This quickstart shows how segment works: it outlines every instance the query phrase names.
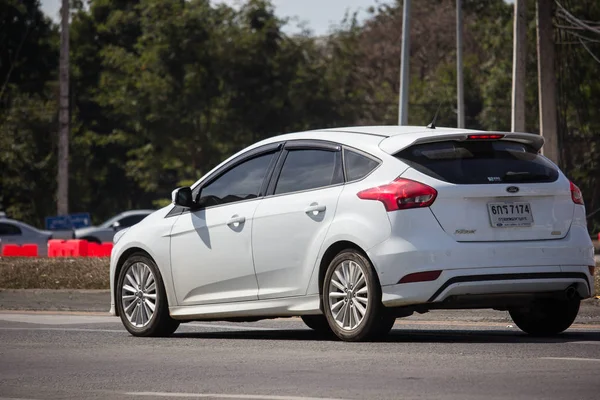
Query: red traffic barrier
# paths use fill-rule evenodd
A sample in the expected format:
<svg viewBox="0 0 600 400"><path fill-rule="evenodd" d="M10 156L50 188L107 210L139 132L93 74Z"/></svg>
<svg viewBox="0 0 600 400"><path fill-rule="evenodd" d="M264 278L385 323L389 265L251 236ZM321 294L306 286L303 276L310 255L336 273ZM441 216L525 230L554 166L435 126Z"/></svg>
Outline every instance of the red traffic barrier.
<svg viewBox="0 0 600 400"><path fill-rule="evenodd" d="M2 247L2 256L7 257L38 257L38 246L33 244L26 244L21 246L14 244L7 244Z"/></svg>
<svg viewBox="0 0 600 400"><path fill-rule="evenodd" d="M92 242L88 242L85 240L62 240L54 239L48 241L48 257L110 257L111 252L113 247L113 243L104 243L100 244Z"/></svg>
<svg viewBox="0 0 600 400"><path fill-rule="evenodd" d="M84 257L88 256L88 242L84 240L60 240L54 239L48 241L48 257Z"/></svg>
<svg viewBox="0 0 600 400"><path fill-rule="evenodd" d="M110 257L113 246L113 244L108 242L109 243L103 243L101 244L90 242L88 244L88 257Z"/></svg>

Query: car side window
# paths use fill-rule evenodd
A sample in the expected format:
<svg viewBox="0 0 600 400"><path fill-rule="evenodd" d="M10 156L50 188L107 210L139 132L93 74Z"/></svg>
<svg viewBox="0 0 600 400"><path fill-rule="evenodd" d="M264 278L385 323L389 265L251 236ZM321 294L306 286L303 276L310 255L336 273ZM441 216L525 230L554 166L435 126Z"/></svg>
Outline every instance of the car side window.
<svg viewBox="0 0 600 400"><path fill-rule="evenodd" d="M358 180L363 178L376 168L380 164L376 161L368 157L355 152L346 149L344 152L344 157L346 172L346 178L348 182Z"/></svg>
<svg viewBox="0 0 600 400"><path fill-rule="evenodd" d="M343 182L343 177L341 165L341 152L316 149L289 150L282 168L275 190L275 194L281 194L324 187Z"/></svg>
<svg viewBox="0 0 600 400"><path fill-rule="evenodd" d="M272 153L264 154L243 162L232 168L210 183L202 188L200 194L201 195L200 202L203 206L211 206L224 204L256 198L260 195L260 191L272 160L276 153Z"/></svg>
<svg viewBox="0 0 600 400"><path fill-rule="evenodd" d="M0 236L17 236L22 234L22 232L20 228L19 227L12 224L4 223L0 223Z"/></svg>
<svg viewBox="0 0 600 400"><path fill-rule="evenodd" d="M119 222L121 228L130 227L138 223L144 219L147 215L143 214L141 215L133 215L122 218Z"/></svg>

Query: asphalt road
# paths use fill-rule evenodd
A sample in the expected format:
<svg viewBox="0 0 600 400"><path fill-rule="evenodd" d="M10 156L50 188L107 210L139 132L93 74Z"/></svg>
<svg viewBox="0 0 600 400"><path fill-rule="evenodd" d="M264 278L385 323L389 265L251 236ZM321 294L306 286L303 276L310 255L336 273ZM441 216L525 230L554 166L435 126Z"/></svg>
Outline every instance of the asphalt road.
<svg viewBox="0 0 600 400"><path fill-rule="evenodd" d="M263 321L251 324L217 323L192 323L183 325L172 338L134 338L123 329L118 319L104 314L61 314L10 312L0 312L0 398L25 399L133 399L186 398L296 400L311 398L360 399L600 399L600 325L579 324L558 338L546 340L527 337L507 322L458 321L455 314L438 313L439 320L399 320L387 341L376 343L344 343L320 336L309 330L297 319Z"/></svg>

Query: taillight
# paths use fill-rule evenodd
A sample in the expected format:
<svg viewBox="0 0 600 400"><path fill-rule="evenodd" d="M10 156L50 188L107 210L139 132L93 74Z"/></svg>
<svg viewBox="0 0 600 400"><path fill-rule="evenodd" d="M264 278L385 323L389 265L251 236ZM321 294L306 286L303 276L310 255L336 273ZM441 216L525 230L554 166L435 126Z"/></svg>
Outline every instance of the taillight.
<svg viewBox="0 0 600 400"><path fill-rule="evenodd" d="M500 134L476 134L472 135L468 135L468 139L471 140L496 140L504 138L504 135Z"/></svg>
<svg viewBox="0 0 600 400"><path fill-rule="evenodd" d="M416 208L429 207L434 201L437 195L437 191L433 188L422 183L407 179L399 178L392 182L392 183L364 190L356 194L362 200L377 200L384 204L386 211L391 211Z"/></svg>
<svg viewBox="0 0 600 400"><path fill-rule="evenodd" d="M584 205L584 202L581 190L572 182L570 182L570 188L572 200L575 204Z"/></svg>

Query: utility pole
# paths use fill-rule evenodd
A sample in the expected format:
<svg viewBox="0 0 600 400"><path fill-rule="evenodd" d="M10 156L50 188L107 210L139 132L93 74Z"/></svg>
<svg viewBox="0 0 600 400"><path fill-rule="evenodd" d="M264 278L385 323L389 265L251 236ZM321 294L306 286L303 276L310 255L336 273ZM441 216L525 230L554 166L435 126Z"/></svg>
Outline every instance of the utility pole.
<svg viewBox="0 0 600 400"><path fill-rule="evenodd" d="M59 79L60 94L59 95L59 125L58 158L57 193L57 211L58 215L67 215L69 211L68 196L69 172L69 66L69 0L62 0L61 19L61 35L60 56Z"/></svg>
<svg viewBox="0 0 600 400"><path fill-rule="evenodd" d="M457 50L457 96L458 128L465 128L464 98L463 68L463 34L462 11L462 4L461 0L456 0L456 28Z"/></svg>
<svg viewBox="0 0 600 400"><path fill-rule="evenodd" d="M526 0L515 0L514 7L513 44L513 70L512 93L511 124L511 132L525 132L525 98L526 76L526 52L527 32L526 9Z"/></svg>
<svg viewBox="0 0 600 400"><path fill-rule="evenodd" d="M553 0L537 0L537 35L539 98L540 120L540 132L546 141L541 152L556 164L559 163L557 120L556 89L555 74L555 59L552 16L553 14Z"/></svg>
<svg viewBox="0 0 600 400"><path fill-rule="evenodd" d="M399 125L408 125L408 107L409 95L410 73L409 71L410 67L410 12L411 0L404 0L403 9L402 43L401 54L400 90L399 107Z"/></svg>

